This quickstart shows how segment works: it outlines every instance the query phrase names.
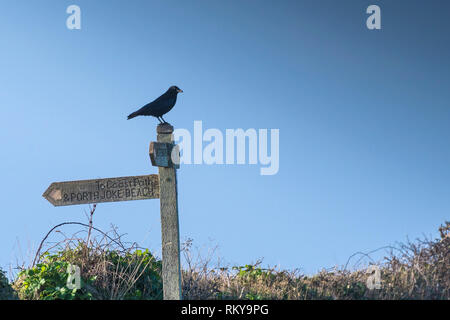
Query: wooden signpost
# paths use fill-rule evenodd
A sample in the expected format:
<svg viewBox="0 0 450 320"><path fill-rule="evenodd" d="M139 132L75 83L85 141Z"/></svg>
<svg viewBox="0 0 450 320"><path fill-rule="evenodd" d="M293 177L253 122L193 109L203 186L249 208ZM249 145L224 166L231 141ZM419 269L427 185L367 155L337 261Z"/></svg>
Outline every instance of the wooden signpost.
<svg viewBox="0 0 450 320"><path fill-rule="evenodd" d="M157 126L157 142L151 142L149 155L153 166L158 166L159 174L101 179L97 179L61 182L52 183L42 196L55 206L62 206L95 203L150 199L160 199L161 228L162 232L162 264L163 296L165 300L181 300L181 275L179 229L176 168L179 168L179 149L173 142L173 127L166 122Z"/></svg>
<svg viewBox="0 0 450 320"><path fill-rule="evenodd" d="M169 158L166 166L159 166L160 196L160 206L162 239L162 266L163 294L165 300L181 300L181 280L180 255L179 226L177 192L177 183L176 170L172 164L172 148L166 148L165 157ZM173 127L166 123L157 126L157 139L158 143L173 145ZM151 159L161 158L161 154L156 155L154 152L159 149L153 148L151 142L149 154ZM167 162L162 159L163 165ZM158 165L158 162L152 165Z"/></svg>

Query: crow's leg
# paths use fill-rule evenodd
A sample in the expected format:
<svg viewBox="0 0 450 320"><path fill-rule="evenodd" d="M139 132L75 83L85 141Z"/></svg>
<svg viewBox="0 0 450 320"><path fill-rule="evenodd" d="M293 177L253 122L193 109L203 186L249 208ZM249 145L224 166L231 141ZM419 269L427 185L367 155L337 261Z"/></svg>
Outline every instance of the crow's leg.
<svg viewBox="0 0 450 320"><path fill-rule="evenodd" d="M159 121L161 125L163 123L160 118L161 117L157 117L157 118Z"/></svg>
<svg viewBox="0 0 450 320"><path fill-rule="evenodd" d="M167 122L161 115L161 119L165 122L162 123L167 123Z"/></svg>

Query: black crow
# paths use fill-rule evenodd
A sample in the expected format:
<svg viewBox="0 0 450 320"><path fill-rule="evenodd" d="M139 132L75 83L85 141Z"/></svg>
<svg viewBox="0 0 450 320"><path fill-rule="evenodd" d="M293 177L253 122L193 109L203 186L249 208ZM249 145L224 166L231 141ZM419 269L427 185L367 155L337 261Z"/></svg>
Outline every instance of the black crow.
<svg viewBox="0 0 450 320"><path fill-rule="evenodd" d="M174 106L176 102L177 98L177 94L183 92L183 91L176 86L171 86L167 91L158 98L152 102L151 102L144 106L140 109L128 115L128 120L133 118L137 116L153 116L157 118L161 123L166 123L162 116L171 110Z"/></svg>

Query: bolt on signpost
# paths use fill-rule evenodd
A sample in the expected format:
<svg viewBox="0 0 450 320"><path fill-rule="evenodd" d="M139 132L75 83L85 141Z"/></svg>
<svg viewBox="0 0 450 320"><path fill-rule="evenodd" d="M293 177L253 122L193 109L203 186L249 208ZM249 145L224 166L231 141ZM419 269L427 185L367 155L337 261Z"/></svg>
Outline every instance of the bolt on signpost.
<svg viewBox="0 0 450 320"><path fill-rule="evenodd" d="M166 122L157 126L157 142L151 142L149 155L153 166L158 166L159 174L100 179L58 182L52 183L42 196L55 206L62 206L95 203L151 199L160 199L161 228L162 232L162 268L163 294L164 300L181 300L181 277L180 254L179 227L176 171L179 167L179 148L173 144L173 127Z"/></svg>

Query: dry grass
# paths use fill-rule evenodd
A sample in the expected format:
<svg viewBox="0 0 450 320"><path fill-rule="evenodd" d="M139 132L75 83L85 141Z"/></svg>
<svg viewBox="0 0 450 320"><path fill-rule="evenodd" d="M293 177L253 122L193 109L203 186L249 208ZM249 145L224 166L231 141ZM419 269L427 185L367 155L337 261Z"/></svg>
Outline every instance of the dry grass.
<svg viewBox="0 0 450 320"><path fill-rule="evenodd" d="M324 270L315 275L310 277L303 275L297 270L291 271L260 268L260 261L255 264L237 268L210 267L211 259L198 260L195 264L192 260L192 246L189 242L184 246L185 259L188 267L183 271L183 295L185 299L289 299L293 300L316 299L381 299L385 300L410 299L450 299L450 278L449 274L450 260L450 223L448 222L440 228L440 238L433 240L419 240L415 243L400 244L397 248L392 248L388 255L378 265L381 277L379 289L368 289L367 284L368 277L373 275L364 270L349 271L344 268L336 268L332 270Z"/></svg>
<svg viewBox="0 0 450 320"><path fill-rule="evenodd" d="M183 244L182 251L185 262L182 272L182 290L184 299L193 300L222 299L247 299L251 300L268 299L280 300L333 299L381 299L385 300L400 299L450 299L450 221L440 227L440 238L432 240L419 240L391 247L389 253L376 265L380 271L380 289L369 289L367 285L368 278L375 276L367 272L367 268L357 268L351 271L347 267L324 270L312 276L303 275L299 270L282 270L274 268L261 268L261 261L248 265L237 267L222 267L220 260L212 267L212 262L216 248L210 249L205 258L192 248L192 239ZM85 284L83 290L89 293L92 299L162 299L161 262L145 250L144 255L136 243L124 243L115 228L109 233L105 233L93 227L92 218L95 208L90 211L89 224L72 222L64 223L52 228L44 238L38 250L33 266L45 262L51 251L59 254L57 261L67 261L80 267L83 279L94 279ZM24 294L22 278L18 277L13 286L21 299L41 299L42 288L31 294ZM87 236L83 237L78 232L68 238L60 231L61 227L69 224L82 225ZM62 241L51 242L47 239L53 231L63 235ZM367 253L361 256L370 258Z"/></svg>
<svg viewBox="0 0 450 320"><path fill-rule="evenodd" d="M162 297L162 285L160 279L160 262L146 250L141 250L136 243L127 243L123 241L121 236L114 227L107 233L93 227L92 218L95 211L95 205L91 210L88 224L76 222L68 222L62 223L52 228L43 239L37 251L32 266L21 269L26 270L36 269L35 275L44 266L47 273L42 274L38 280L45 280L44 284L32 291L28 290L30 280L24 281L29 275L23 274L14 281L13 288L18 292L20 299L43 299L43 292L53 292L54 288L48 288L45 283L51 283L55 286L62 287L66 285L65 281L67 277L66 268L60 268L59 272L50 273L55 264L62 262L78 266L83 280L82 291L73 298L88 298L87 293L92 299L107 300L138 299L157 299ZM67 237L62 231L62 227L70 225L80 225L85 228ZM58 241L49 241L51 233L61 234L63 239ZM82 234L87 234L86 238Z"/></svg>

